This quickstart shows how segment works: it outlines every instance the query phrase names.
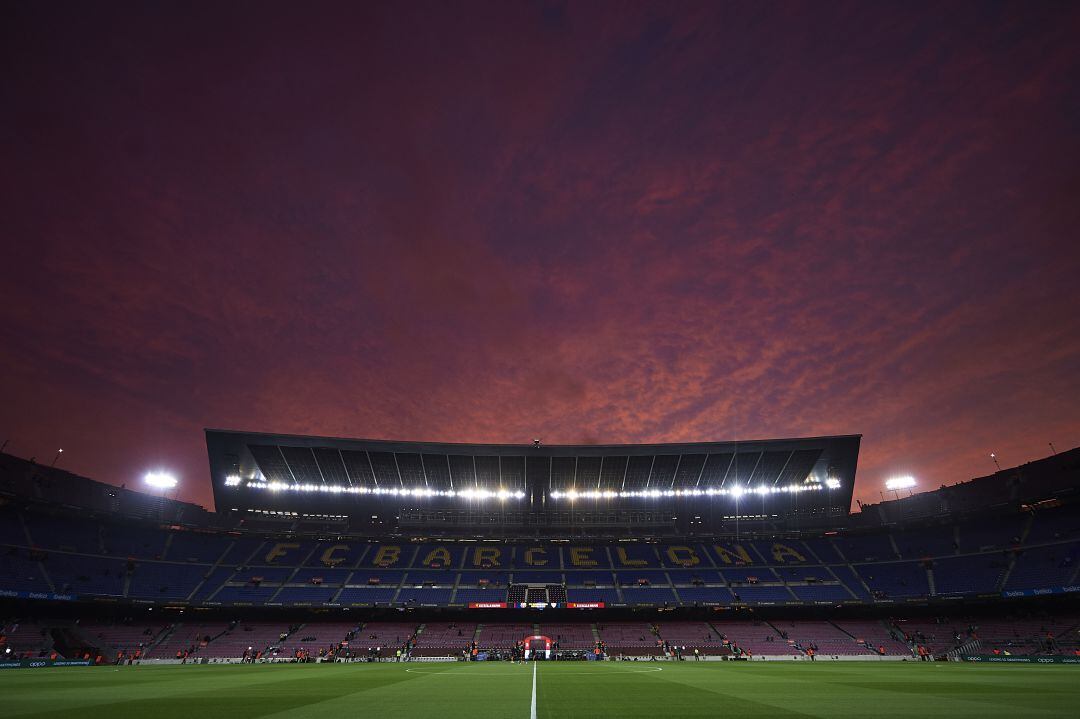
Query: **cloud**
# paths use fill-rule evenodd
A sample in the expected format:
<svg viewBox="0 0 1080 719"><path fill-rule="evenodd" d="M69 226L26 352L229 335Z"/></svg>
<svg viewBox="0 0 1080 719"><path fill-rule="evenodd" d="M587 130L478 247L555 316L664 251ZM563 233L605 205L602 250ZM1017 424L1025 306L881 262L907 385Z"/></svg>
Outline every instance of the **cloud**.
<svg viewBox="0 0 1080 719"><path fill-rule="evenodd" d="M11 68L0 135L10 151L0 178L10 208L0 220L9 273L0 289L0 423L17 453L44 455L60 440L74 469L118 484L161 462L179 467L191 499L210 502L201 428L211 426L293 433L456 441L573 443L715 440L863 432L858 497L872 500L882 479L901 470L932 486L984 473L989 450L1018 463L1080 442L1078 294L1078 114L1071 85L1080 72L1076 8L1006 4L999 13L975 4L944 14L877 6L748 8L693 4L677 8L540 5L460 9L421 5L393 13L377 5L227 14L214 23L187 8L183 17L20 8L6 38Z"/></svg>

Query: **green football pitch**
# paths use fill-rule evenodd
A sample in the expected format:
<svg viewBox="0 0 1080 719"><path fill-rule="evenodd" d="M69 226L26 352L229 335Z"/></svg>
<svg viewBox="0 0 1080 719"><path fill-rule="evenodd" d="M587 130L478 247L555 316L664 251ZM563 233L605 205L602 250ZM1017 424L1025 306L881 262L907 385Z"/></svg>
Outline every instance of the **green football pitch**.
<svg viewBox="0 0 1080 719"><path fill-rule="evenodd" d="M489 718L708 717L967 717L1074 717L1080 715L1080 666L925 664L888 662L738 663L692 662L679 663L585 662L515 665L507 663L316 664L167 666L25 669L0 672L0 717L130 717L195 719L269 717L296 719L311 717Z"/></svg>

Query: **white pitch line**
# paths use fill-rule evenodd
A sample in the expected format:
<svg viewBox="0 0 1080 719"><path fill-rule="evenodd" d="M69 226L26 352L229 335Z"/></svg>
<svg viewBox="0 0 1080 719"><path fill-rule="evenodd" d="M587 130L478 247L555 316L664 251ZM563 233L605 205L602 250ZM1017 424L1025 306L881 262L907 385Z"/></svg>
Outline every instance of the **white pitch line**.
<svg viewBox="0 0 1080 719"><path fill-rule="evenodd" d="M530 719L537 719L537 714L536 703L537 701L536 688L537 665L534 661L533 668L534 668L532 682L532 695L531 702Z"/></svg>
<svg viewBox="0 0 1080 719"><path fill-rule="evenodd" d="M411 668L405 669L405 673L423 674L437 677L454 678L464 677L469 678L488 679L492 676L520 676L520 670L512 671L495 672L481 671L479 667L466 666L459 668L454 668L442 671L438 670L433 671ZM650 667L634 669L623 669L594 667L580 671L560 671L560 676L593 676L608 674L651 673L664 671L661 667Z"/></svg>

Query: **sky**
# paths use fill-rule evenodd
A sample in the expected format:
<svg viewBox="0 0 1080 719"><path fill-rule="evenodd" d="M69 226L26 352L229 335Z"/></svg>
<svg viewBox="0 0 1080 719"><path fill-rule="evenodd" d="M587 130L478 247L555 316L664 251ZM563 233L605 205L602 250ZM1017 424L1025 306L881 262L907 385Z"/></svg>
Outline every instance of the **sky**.
<svg viewBox="0 0 1080 719"><path fill-rule="evenodd" d="M385 439L546 444L710 441L855 433L863 435L855 498L876 501L885 478L911 473L928 489L993 472L990 451L1007 467L1080 445L1080 5L1074 2L282 3L4 1L0 6L0 437L12 454L49 462L101 481L134 486L148 469L167 468L181 479L180 497L212 507L203 427Z"/></svg>

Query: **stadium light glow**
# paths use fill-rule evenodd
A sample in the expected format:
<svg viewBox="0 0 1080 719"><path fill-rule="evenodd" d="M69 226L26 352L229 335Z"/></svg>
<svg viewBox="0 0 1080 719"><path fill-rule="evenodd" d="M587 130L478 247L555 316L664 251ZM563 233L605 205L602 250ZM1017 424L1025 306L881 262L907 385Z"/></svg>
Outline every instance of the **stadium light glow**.
<svg viewBox="0 0 1080 719"><path fill-rule="evenodd" d="M237 475L231 475L227 476L224 482L225 486L231 487L240 485L242 479Z"/></svg>
<svg viewBox="0 0 1080 719"><path fill-rule="evenodd" d="M825 484L828 489L839 489L841 485L840 479L833 478L829 478L825 480Z"/></svg>
<svg viewBox="0 0 1080 719"><path fill-rule="evenodd" d="M742 487L722 488L653 489L645 490L555 490L548 495L553 499L574 501L584 499L647 498L652 499L678 497L703 497L730 496L738 498L748 493L763 495L783 493L794 493L821 489L820 485L809 484L803 485L768 486L760 485L749 490Z"/></svg>
<svg viewBox="0 0 1080 719"><path fill-rule="evenodd" d="M908 476L903 476L886 480L885 484L886 490L893 491L903 489L907 489L915 487L917 483L914 477Z"/></svg>
<svg viewBox="0 0 1080 719"><path fill-rule="evenodd" d="M387 496L417 498L436 497L450 497L476 501L497 500L501 501L525 499L525 491L518 490L470 488L459 490L441 490L424 487L379 487L305 483L292 483L277 481L249 481L245 482L236 482L250 488L274 492L287 492ZM730 488L717 487L672 489L616 490L554 490L548 495L555 500L604 500L626 498L656 499L682 497L706 497L729 496L738 498L748 494L764 495L798 493L823 489L822 485L814 483L777 486L761 485L749 488L738 486ZM232 476L226 479L227 486L237 486L230 483Z"/></svg>
<svg viewBox="0 0 1080 719"><path fill-rule="evenodd" d="M496 499L504 501L511 499L523 499L525 495L524 491L503 489L491 490L478 488L458 490L439 490L423 487L405 488L385 487L349 486L331 484L291 483L277 481L265 482L248 481L247 488L261 489L273 492L287 492L389 496L417 498L434 497L453 497L471 500L483 500Z"/></svg>
<svg viewBox="0 0 1080 719"><path fill-rule="evenodd" d="M150 472L145 475L144 482L149 486L159 489L171 489L177 487L178 481L175 476L166 472Z"/></svg>

